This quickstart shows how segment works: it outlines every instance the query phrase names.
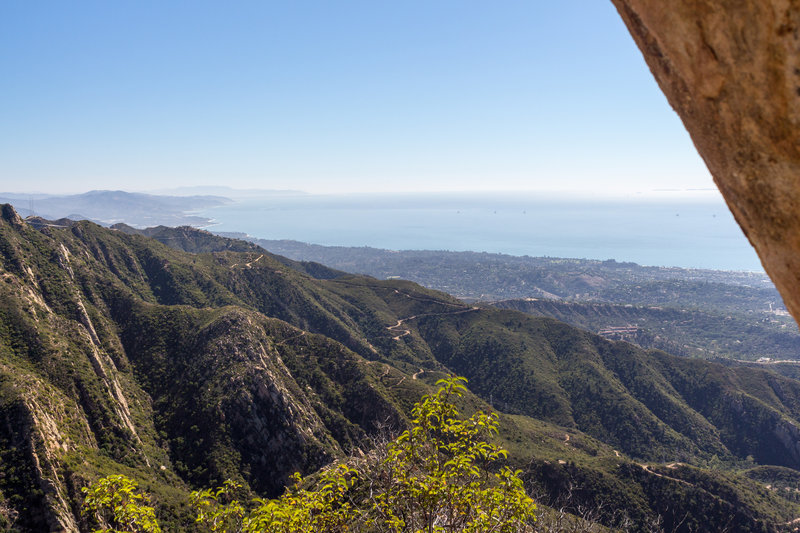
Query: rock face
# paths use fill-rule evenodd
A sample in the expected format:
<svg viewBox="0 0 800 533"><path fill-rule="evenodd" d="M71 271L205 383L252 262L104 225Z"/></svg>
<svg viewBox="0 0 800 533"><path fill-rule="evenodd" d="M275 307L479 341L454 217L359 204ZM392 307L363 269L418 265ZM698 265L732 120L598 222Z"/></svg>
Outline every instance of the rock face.
<svg viewBox="0 0 800 533"><path fill-rule="evenodd" d="M670 0L612 0L636 42L662 90L686 127L735 217L759 255L767 273L771 276L796 320L800 320L800 52L800 0Z"/></svg>

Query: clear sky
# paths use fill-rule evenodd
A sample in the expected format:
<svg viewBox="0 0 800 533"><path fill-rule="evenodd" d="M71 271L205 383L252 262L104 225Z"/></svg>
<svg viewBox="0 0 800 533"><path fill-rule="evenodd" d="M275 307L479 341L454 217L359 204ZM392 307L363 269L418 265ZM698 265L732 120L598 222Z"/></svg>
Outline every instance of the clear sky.
<svg viewBox="0 0 800 533"><path fill-rule="evenodd" d="M314 192L468 190L568 190L626 192L714 187L710 177L677 116L672 112L609 0L407 1L104 1L0 1L0 191L79 192L91 189L143 190L196 185L225 185L240 188L299 189Z"/></svg>

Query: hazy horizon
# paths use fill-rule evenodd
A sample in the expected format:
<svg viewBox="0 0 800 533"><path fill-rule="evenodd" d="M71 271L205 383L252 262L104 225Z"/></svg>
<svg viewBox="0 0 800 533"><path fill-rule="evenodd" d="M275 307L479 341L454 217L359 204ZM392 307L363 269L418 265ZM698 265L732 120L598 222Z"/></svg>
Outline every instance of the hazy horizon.
<svg viewBox="0 0 800 533"><path fill-rule="evenodd" d="M78 189L61 193L55 193L36 190L12 189L0 191L0 197L16 198L59 197L78 196L93 192L118 192L159 196L176 196L211 195L226 196L231 199L243 199L273 194L292 194L314 196L363 196L367 195L380 196L432 196L443 195L466 196L486 194L491 195L519 194L528 196L532 195L563 200L638 200L642 199L677 200L725 201L716 187L696 188L668 188L644 190L612 191L541 189L480 189L404 190L386 190L382 191L364 190L344 192L324 192L298 189L238 188L222 185L196 185L156 189L110 189L106 188L88 189Z"/></svg>
<svg viewBox="0 0 800 533"><path fill-rule="evenodd" d="M107 225L123 221L135 227L191 225L215 232L244 233L257 238L298 241L329 246L367 246L386 249L473 251L535 256L567 257L634 262L641 265L763 272L760 262L717 190L665 190L636 195L556 194L549 192L453 192L329 194L312 194L296 191L238 191L223 186L208 190L193 188L178 192L195 193L183 198L159 196L127 197L114 190L100 196L60 196L6 195L24 216L34 214L48 218L87 218Z"/></svg>
<svg viewBox="0 0 800 533"><path fill-rule="evenodd" d="M501 5L447 1L434 3L412 2L393 4L354 1L326 5L246 3L225 6L203 1L190 4L81 2L77 4L15 2L0 4L0 55L7 81L0 88L5 126L0 130L0 189L25 188L60 194L96 189L150 190L222 183L238 188L297 189L314 193L555 190L610 194L634 194L659 189L713 188L712 180L681 123L664 98L611 2L508 2Z"/></svg>

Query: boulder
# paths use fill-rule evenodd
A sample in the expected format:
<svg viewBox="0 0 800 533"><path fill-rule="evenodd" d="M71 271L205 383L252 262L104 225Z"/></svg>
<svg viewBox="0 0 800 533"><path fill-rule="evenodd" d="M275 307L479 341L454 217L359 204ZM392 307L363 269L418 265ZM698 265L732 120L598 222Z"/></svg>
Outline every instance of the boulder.
<svg viewBox="0 0 800 533"><path fill-rule="evenodd" d="M772 277L794 319L800 319L800 0L612 0L672 107L678 113L737 221L756 250L766 271Z"/></svg>

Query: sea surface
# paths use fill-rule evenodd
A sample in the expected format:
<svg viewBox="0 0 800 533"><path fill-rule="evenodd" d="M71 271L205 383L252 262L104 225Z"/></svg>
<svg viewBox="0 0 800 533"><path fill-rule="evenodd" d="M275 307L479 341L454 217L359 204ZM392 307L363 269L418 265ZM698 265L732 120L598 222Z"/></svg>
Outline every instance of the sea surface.
<svg viewBox="0 0 800 533"><path fill-rule="evenodd" d="M263 239L286 239L331 246L365 246L397 250L417 249L490 252L522 256L542 256L627 261L645 265L763 272L759 259L718 194L674 198L669 195L622 199L553 197L528 193L508 194L419 194L312 195L308 194L279 194L237 200L232 204L199 212L214 221L208 230L220 232L242 232Z"/></svg>

